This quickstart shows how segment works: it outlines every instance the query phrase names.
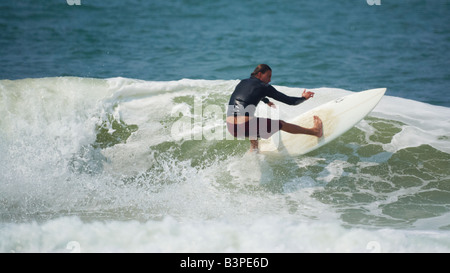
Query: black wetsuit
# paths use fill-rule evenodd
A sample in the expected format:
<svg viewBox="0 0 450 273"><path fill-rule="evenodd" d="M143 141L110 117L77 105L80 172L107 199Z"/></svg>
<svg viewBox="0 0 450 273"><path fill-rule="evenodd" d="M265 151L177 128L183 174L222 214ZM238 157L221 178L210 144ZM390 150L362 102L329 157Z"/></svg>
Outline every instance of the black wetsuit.
<svg viewBox="0 0 450 273"><path fill-rule="evenodd" d="M248 79L242 80L236 87L230 98L227 111L227 116L249 116L253 118L257 105L261 100L267 104L269 101L268 97L272 98L278 101L291 105L296 105L306 100L304 97L294 97L288 96L278 91L272 86L263 82L255 77L251 77ZM282 129L282 122L279 120L273 120L269 118L254 118L240 124L226 122L228 130L234 137L242 137L254 139L261 138L268 138L278 131Z"/></svg>
<svg viewBox="0 0 450 273"><path fill-rule="evenodd" d="M294 97L288 96L278 91L272 86L270 84L266 84L257 78L252 76L250 78L242 80L236 87L230 98L228 105L227 116L253 116L257 105L261 100L267 104L270 101L266 98L269 97L289 105L296 105L301 103L306 100L304 97Z"/></svg>

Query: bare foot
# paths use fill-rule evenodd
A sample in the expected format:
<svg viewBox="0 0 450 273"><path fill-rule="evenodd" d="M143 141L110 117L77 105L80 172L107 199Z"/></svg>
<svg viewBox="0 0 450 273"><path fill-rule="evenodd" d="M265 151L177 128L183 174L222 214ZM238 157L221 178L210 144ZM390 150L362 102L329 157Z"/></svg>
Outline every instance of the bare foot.
<svg viewBox="0 0 450 273"><path fill-rule="evenodd" d="M319 137L319 138L323 136L323 125L321 120L318 116L314 116L314 128L312 128L318 132L314 135L318 137Z"/></svg>

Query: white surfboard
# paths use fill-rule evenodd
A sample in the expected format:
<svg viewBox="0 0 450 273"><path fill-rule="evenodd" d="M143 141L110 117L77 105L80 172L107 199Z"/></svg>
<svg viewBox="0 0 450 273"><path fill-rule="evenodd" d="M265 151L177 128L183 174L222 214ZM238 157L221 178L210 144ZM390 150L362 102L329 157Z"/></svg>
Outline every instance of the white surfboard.
<svg viewBox="0 0 450 273"><path fill-rule="evenodd" d="M274 152L285 153L291 155L301 155L312 151L330 142L346 132L353 127L371 112L385 94L386 88L380 88L363 91L342 97L321 105L302 114L288 122L309 128L313 127L313 116L319 116L323 123L323 136L319 138L312 136L301 134L292 134L282 131L275 134L269 139L261 139L259 142L259 148L260 152Z"/></svg>

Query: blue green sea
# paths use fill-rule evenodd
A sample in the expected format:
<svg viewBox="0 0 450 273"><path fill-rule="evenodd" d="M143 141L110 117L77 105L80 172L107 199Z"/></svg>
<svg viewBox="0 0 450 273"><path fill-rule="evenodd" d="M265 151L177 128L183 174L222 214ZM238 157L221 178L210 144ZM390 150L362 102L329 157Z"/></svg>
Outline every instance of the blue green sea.
<svg viewBox="0 0 450 273"><path fill-rule="evenodd" d="M279 1L121 0L111 1L89 0L5 1L0 2L0 233L0 252L375 252L450 252L450 0L361 0ZM315 97L295 107L277 103L281 119L289 120L314 107L346 95L373 88L387 88L386 94L370 114L353 128L329 144L305 155L292 157L248 153L249 141L229 139L224 120L226 105L234 87L261 63L269 64L273 71L271 84L288 95L299 96L304 89L315 92Z"/></svg>

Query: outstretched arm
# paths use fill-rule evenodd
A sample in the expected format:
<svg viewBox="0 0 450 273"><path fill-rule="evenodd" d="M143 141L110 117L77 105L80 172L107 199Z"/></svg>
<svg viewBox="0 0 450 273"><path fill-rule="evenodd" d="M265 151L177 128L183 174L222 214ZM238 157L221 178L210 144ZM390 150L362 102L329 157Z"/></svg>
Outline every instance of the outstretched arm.
<svg viewBox="0 0 450 273"><path fill-rule="evenodd" d="M306 91L306 90L305 88L302 94L302 97L306 99L306 100L310 98L314 97L314 92Z"/></svg>
<svg viewBox="0 0 450 273"><path fill-rule="evenodd" d="M274 88L272 88L271 92L267 95L270 97L281 102L291 105L297 105L314 96L314 93L309 91L304 90L302 94L302 97L294 97L288 96L278 91ZM271 102L266 98L264 98L264 102L269 106L275 108L275 104Z"/></svg>

